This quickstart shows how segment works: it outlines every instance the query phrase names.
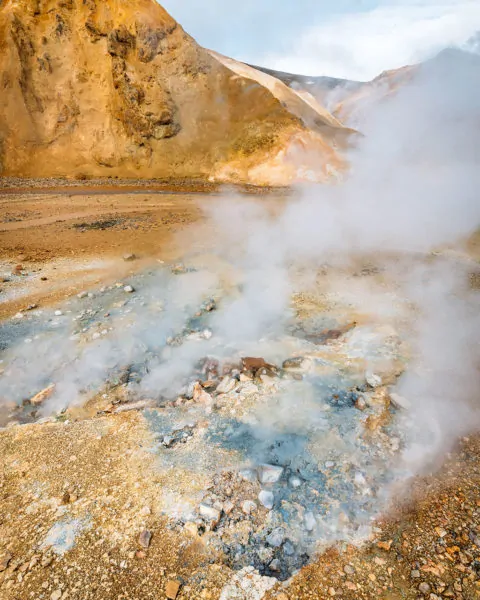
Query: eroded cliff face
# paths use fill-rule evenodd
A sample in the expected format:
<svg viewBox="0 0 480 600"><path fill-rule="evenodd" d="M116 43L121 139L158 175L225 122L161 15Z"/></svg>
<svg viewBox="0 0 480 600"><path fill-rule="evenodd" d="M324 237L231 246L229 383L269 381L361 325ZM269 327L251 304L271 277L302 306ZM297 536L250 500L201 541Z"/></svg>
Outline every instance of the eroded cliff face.
<svg viewBox="0 0 480 600"><path fill-rule="evenodd" d="M343 168L343 161L338 152L348 141L340 123L323 121L321 127L305 122L266 87L254 79L236 73L198 45L155 0L6 0L0 6L0 175L36 176L170 178L194 177L259 184L286 184L302 178L326 180Z"/></svg>

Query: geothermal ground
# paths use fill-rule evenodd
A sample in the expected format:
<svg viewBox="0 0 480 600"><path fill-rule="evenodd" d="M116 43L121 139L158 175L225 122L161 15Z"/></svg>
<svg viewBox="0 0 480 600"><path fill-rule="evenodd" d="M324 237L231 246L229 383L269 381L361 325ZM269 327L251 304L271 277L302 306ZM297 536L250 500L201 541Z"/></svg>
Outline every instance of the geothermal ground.
<svg viewBox="0 0 480 600"><path fill-rule="evenodd" d="M217 201L238 202L277 214L288 201L287 192L254 193L213 189L193 183L167 189L157 182L109 186L94 181L65 187L64 182L40 181L28 188L23 181L10 181L0 197L1 266L0 323L0 451L2 458L0 486L0 598L5 599L123 599L166 598L239 600L325 598L443 598L474 599L480 596L480 439L474 435L462 438L420 475L401 457L413 438L425 454L434 441L427 421L417 420L409 400L392 391L415 351L410 342L416 310L402 295L379 259L361 257L349 266L289 265L293 291L281 318L264 318L254 327L239 318L245 293L241 262L218 252L217 238L230 237L241 224L232 220L214 221L210 207ZM471 265L479 259L476 239L458 253L415 257L417 264L455 260ZM367 302L365 291L381 289L384 302Z"/></svg>

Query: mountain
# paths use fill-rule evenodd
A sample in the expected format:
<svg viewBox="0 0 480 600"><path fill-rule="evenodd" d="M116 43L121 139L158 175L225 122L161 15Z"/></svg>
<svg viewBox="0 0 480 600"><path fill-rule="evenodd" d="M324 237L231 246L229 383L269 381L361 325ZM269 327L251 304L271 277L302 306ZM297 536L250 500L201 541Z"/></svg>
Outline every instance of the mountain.
<svg viewBox="0 0 480 600"><path fill-rule="evenodd" d="M0 176L47 177L193 178L264 185L284 185L301 179L328 180L346 167L343 155L352 131L346 128L317 101L293 92L283 83L251 67L247 67L201 48L155 0L4 0L0 5L0 80L2 99L0 107Z"/></svg>

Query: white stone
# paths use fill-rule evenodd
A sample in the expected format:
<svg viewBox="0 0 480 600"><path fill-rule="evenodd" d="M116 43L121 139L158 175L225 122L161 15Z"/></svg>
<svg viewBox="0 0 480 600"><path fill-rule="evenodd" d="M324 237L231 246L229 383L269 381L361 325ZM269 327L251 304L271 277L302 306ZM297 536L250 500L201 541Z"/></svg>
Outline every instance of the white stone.
<svg viewBox="0 0 480 600"><path fill-rule="evenodd" d="M233 576L230 582L223 587L219 600L262 600L267 592L273 588L278 583L276 579L259 575L257 571L252 567L246 567Z"/></svg>
<svg viewBox="0 0 480 600"><path fill-rule="evenodd" d="M265 484L273 484L278 482L282 476L283 472L283 468L275 465L264 464L259 466L257 470L260 483Z"/></svg>
<svg viewBox="0 0 480 600"><path fill-rule="evenodd" d="M199 508L199 512L201 517L215 525L220 521L221 513L219 510L213 507L206 504L200 504Z"/></svg>
<svg viewBox="0 0 480 600"><path fill-rule="evenodd" d="M230 392L235 388L236 384L236 380L228 376L225 376L217 387L216 390L219 394L225 394Z"/></svg>
<svg viewBox="0 0 480 600"><path fill-rule="evenodd" d="M259 493L258 498L260 502L264 507L268 509L272 509L274 504L274 494L269 491L263 490Z"/></svg>
<svg viewBox="0 0 480 600"><path fill-rule="evenodd" d="M365 375L366 382L373 388L376 388L382 385L382 381L381 377L377 375L372 372L367 371Z"/></svg>
<svg viewBox="0 0 480 600"><path fill-rule="evenodd" d="M250 500L247 500L242 503L242 512L247 515L251 514L251 513L257 509L257 506L255 502Z"/></svg>
<svg viewBox="0 0 480 600"><path fill-rule="evenodd" d="M316 520L314 514L311 512L306 512L304 516L304 521L306 530L310 532L314 530L316 526Z"/></svg>
<svg viewBox="0 0 480 600"><path fill-rule="evenodd" d="M411 404L409 400L408 400L402 396L396 393L390 393L390 399L391 403L394 407L398 409L407 411L411 408Z"/></svg>
<svg viewBox="0 0 480 600"><path fill-rule="evenodd" d="M133 293L135 291L133 287L134 286L128 285L123 288L125 293Z"/></svg>
<svg viewBox="0 0 480 600"><path fill-rule="evenodd" d="M62 316L63 314L64 313L60 310L56 310L54 314L56 316Z"/></svg>

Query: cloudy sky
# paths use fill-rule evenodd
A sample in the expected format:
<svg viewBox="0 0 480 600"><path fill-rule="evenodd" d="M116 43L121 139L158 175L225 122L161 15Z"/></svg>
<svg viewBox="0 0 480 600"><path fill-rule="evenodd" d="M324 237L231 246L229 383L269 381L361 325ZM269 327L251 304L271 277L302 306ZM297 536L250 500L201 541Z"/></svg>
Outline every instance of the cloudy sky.
<svg viewBox="0 0 480 600"><path fill-rule="evenodd" d="M424 60L447 46L464 45L480 28L480 0L160 0L161 4L203 45L243 61L292 72L313 75L329 75L361 80L369 80L384 70Z"/></svg>

